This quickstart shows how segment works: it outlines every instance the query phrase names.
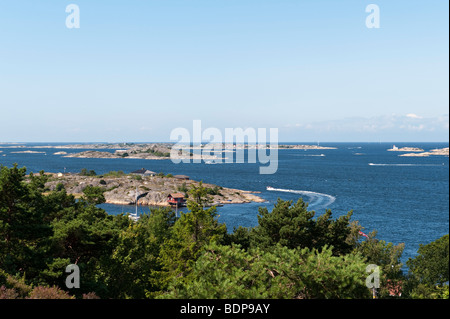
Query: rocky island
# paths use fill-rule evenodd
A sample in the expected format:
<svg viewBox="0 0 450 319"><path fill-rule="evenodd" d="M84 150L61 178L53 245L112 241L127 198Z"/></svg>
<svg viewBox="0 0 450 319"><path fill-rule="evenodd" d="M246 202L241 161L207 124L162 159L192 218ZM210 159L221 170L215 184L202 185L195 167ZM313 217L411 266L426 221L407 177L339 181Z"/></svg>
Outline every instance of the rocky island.
<svg viewBox="0 0 450 319"><path fill-rule="evenodd" d="M87 186L93 186L103 188L106 203L121 205L135 205L137 195L143 195L139 199L139 205L152 206L171 206L168 202L168 195L176 193L183 194L186 200L191 185L199 185L199 181L194 181L183 175L160 174L151 174L147 176L144 174L126 174L122 172L112 172L102 175L97 175L92 171L86 172L89 174L75 174L71 173L65 174L45 173L49 175L49 179L45 186L47 190L52 191L64 188L66 192L76 197L80 197ZM221 187L213 184L203 183L209 194L211 199L211 205L236 204L255 202L265 202L265 200L254 194L259 192L247 191L236 189Z"/></svg>
<svg viewBox="0 0 450 319"><path fill-rule="evenodd" d="M131 143L121 143L119 144L84 144L53 146L48 147L74 149L86 149L78 153L65 154L65 157L90 158L116 158L143 159L154 160L171 159L171 151L174 143L141 143L137 144ZM216 156L200 151L207 146L213 152L220 150L224 153L245 149L289 149L312 150L337 149L334 147L326 147L317 145L285 144L281 144L275 147L268 145L236 144L230 144L221 143L217 144L193 146L186 149L188 156L179 151L175 158L181 159L189 157L191 159L201 159L206 160L221 159ZM59 155L63 152L59 152L54 155Z"/></svg>
<svg viewBox="0 0 450 319"><path fill-rule="evenodd" d="M170 154L171 144L167 143L136 144L130 143L121 144L103 144L83 145L85 149L107 149L114 150L114 152L110 151L89 150L65 155L64 157L93 158L123 158L146 159L170 159ZM75 145L72 147L76 149L81 148L79 145ZM70 149L70 146L66 147Z"/></svg>
<svg viewBox="0 0 450 319"><path fill-rule="evenodd" d="M321 150L334 149L338 149L335 147L330 147L315 145L304 145L300 144L296 145L287 144L289 145L284 144L280 144L278 147L278 149L292 149L311 150Z"/></svg>
<svg viewBox="0 0 450 319"><path fill-rule="evenodd" d="M424 152L424 150L420 148L412 147L403 147L399 148L394 145L391 149L388 149L388 151L405 152Z"/></svg>
<svg viewBox="0 0 450 319"><path fill-rule="evenodd" d="M449 156L449 147L445 147L447 148L437 149L433 149L427 152L412 153L408 153L400 155L398 156L411 157L419 157L438 156Z"/></svg>

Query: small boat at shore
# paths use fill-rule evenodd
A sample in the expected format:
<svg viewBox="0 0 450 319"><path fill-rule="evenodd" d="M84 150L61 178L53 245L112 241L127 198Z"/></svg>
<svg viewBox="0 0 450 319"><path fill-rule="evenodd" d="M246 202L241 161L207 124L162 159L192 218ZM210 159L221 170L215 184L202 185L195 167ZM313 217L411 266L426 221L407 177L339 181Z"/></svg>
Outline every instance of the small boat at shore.
<svg viewBox="0 0 450 319"><path fill-rule="evenodd" d="M131 220L135 222L139 221L140 217L138 214L138 202L139 198L140 198L148 194L148 192L143 194L139 194L138 189L136 186L136 192L135 209L135 213L132 213L127 216L131 219Z"/></svg>

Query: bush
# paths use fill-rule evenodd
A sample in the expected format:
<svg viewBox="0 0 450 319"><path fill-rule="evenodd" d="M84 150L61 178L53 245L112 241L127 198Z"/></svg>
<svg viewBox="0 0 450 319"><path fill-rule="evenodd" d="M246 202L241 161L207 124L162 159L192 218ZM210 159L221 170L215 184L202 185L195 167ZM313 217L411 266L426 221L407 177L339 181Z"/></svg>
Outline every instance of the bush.
<svg viewBox="0 0 450 319"><path fill-rule="evenodd" d="M74 299L74 297L69 295L68 293L55 286L51 287L47 287L39 286L33 289L30 294L26 299Z"/></svg>
<svg viewBox="0 0 450 319"><path fill-rule="evenodd" d="M181 192L187 193L190 190L187 187L185 182L183 182L182 185L177 187L177 190Z"/></svg>
<svg viewBox="0 0 450 319"><path fill-rule="evenodd" d="M206 189L207 193L207 194L212 195L223 195L220 193L220 189L217 185L212 188L208 188Z"/></svg>
<svg viewBox="0 0 450 319"><path fill-rule="evenodd" d="M95 176L97 175L95 171L93 170L89 170L89 171L85 168L84 168L80 171L80 175L83 176Z"/></svg>
<svg viewBox="0 0 450 319"><path fill-rule="evenodd" d="M142 180L142 176L140 175L132 175L132 178L135 180L141 181Z"/></svg>
<svg viewBox="0 0 450 319"><path fill-rule="evenodd" d="M19 294L17 293L15 289L9 289L4 286L1 286L0 289L0 300L5 299L17 299L19 298Z"/></svg>

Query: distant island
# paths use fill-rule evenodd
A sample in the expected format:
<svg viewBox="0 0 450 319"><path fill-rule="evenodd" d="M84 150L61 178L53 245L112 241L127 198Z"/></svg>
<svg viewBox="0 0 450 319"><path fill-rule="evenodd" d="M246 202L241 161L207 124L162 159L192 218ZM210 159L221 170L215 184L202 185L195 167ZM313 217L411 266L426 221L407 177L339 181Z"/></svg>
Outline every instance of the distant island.
<svg viewBox="0 0 450 319"><path fill-rule="evenodd" d="M436 155L445 156L449 156L449 147L444 148L440 149L433 149L429 151L425 151L424 149L413 147L405 147L399 148L394 145L393 146L390 150L389 148L388 151L405 152L409 152L404 154L402 154L398 156L407 157L419 157L438 156Z"/></svg>
<svg viewBox="0 0 450 319"><path fill-rule="evenodd" d="M39 148L77 149L86 149L82 152L69 154L62 152L57 152L53 155L62 155L69 158L118 158L141 159L156 160L171 159L171 150L174 144L170 143L118 143L114 144L102 143L97 144L81 144L50 146L39 146ZM233 144L218 143L207 146L212 147L212 151L221 150L224 152L233 152L237 150L250 149L288 149L311 150L337 149L334 147L327 147L316 145L288 144L282 144L275 147L269 145ZM218 159L216 155L200 154L194 150L200 150L207 145L204 144L186 148L189 153L186 157L180 150L176 158L182 159L184 158L209 160ZM105 150L115 150L113 152Z"/></svg>
<svg viewBox="0 0 450 319"><path fill-rule="evenodd" d="M406 152L423 152L424 150L420 148L412 147L404 147L398 148L397 146L393 145L394 146L390 149L387 150L389 151Z"/></svg>
<svg viewBox="0 0 450 319"><path fill-rule="evenodd" d="M48 191L60 190L64 188L66 192L75 196L80 197L87 186L99 187L104 190L104 195L106 203L119 205L131 205L135 204L137 195L144 195L139 198L139 205L150 206L171 206L168 202L168 196L171 194L182 194L187 198L187 192L191 185L199 185L198 181L190 180L188 176L157 173L143 169L138 173L133 173L127 174L121 171L98 175L93 171L89 171L85 170L81 173L45 173L51 177L45 186ZM214 184L203 183L211 198L211 205L236 204L255 202L265 202L265 200L255 194L256 192L242 190L222 187Z"/></svg>
<svg viewBox="0 0 450 319"><path fill-rule="evenodd" d="M335 147L330 147L315 145L304 145L300 144L296 145L286 144L280 144L279 146L278 144L278 149L293 149L312 150L319 150L334 149L338 149Z"/></svg>
<svg viewBox="0 0 450 319"><path fill-rule="evenodd" d="M437 149L433 149L427 152L413 153L408 153L399 155L399 156L410 157L421 157L436 156L440 155L441 156L449 156L449 147L445 147L447 148Z"/></svg>

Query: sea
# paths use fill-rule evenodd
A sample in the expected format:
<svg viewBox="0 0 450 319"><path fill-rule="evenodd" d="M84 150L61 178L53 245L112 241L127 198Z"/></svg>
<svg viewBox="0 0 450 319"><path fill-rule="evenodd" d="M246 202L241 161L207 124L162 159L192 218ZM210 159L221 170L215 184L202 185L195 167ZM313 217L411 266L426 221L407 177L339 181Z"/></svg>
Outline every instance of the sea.
<svg viewBox="0 0 450 319"><path fill-rule="evenodd" d="M358 221L366 234L376 229L378 239L395 244L404 243L405 248L401 259L403 263L417 255L420 244L425 245L449 233L449 158L445 156L413 157L400 157L400 152L386 151L394 146L400 147L417 147L426 150L448 147L448 143L320 143L320 146L337 148L304 150L296 149L278 149L278 168L275 174L260 175L261 163L232 163L214 164L209 162L176 164L169 160L147 160L123 158L113 159L98 159L66 158L62 155L54 155L59 152L75 153L90 149L50 148L44 146L68 145L65 143L40 143L0 144L0 165L11 167L15 163L31 172L37 173L42 170L55 173L64 172L78 173L84 168L100 174L120 170L126 173L143 168L156 172L188 175L191 179L230 188L259 192L257 195L265 199L265 203L227 204L217 208L218 220L226 225L230 233L237 226L256 227L259 207L267 207L270 212L278 198L296 202L300 197L309 204L308 209L315 211L317 217L330 208L334 219L353 211L352 221ZM110 214L133 212L136 207L106 204L99 205ZM150 208L139 206L139 214L150 213ZM266 190L269 185L274 190ZM22 153L30 150L34 153Z"/></svg>

